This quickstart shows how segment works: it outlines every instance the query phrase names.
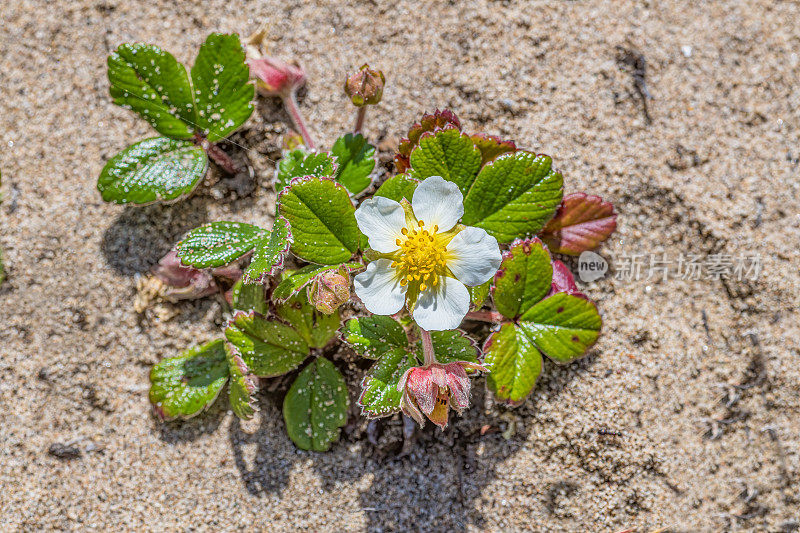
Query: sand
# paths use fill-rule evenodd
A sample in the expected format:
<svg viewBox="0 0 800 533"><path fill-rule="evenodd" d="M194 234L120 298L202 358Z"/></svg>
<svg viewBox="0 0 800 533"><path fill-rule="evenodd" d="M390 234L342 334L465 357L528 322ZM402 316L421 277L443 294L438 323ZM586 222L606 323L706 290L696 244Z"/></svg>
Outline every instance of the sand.
<svg viewBox="0 0 800 533"><path fill-rule="evenodd" d="M0 300L0 530L537 531L796 531L800 526L800 384L798 308L800 296L799 66L798 3L761 0L746 2L297 2L21 1L0 5L0 168L3 174L0 240L8 272ZM210 31L252 32L268 18L272 53L304 63L310 81L301 105L321 145L350 128L354 117L341 92L344 73L366 61L384 70L388 83L383 102L367 116L366 134L387 149L423 111L450 106L468 129L515 138L519 146L551 154L570 191L587 190L616 203L620 230L599 250L621 273L624 254L700 254L758 254L764 270L757 280L606 278L581 287L598 302L605 321L602 338L585 359L563 368L547 363L535 392L523 407L509 411L486 400L483 380L475 382L474 407L443 433L426 427L408 456L398 458L403 424L397 416L383 423L377 446L370 443L355 411L341 441L328 453L299 452L286 437L280 412L281 392L259 394L260 414L241 424L222 401L203 416L184 423L162 424L150 415L147 374L153 362L218 334L223 308L213 299L175 305L173 317L133 311L136 280L187 230L205 221L231 219L269 225L275 195L268 184L287 117L275 102L260 99L256 114L233 139L246 148L258 182L251 194L211 175L211 183L186 202L171 206L123 207L102 203L94 184L105 161L125 146L155 133L139 117L110 103L104 59L120 43L136 40L159 44L187 63ZM647 119L634 80L637 51L646 59Z"/></svg>

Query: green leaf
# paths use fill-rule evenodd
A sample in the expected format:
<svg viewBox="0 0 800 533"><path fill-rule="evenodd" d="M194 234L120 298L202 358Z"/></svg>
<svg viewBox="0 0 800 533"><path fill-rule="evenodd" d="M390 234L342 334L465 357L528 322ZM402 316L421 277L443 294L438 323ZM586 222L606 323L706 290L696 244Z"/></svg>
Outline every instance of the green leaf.
<svg viewBox="0 0 800 533"><path fill-rule="evenodd" d="M362 409L362 414L370 418L388 416L399 411L402 392L397 390L397 386L404 373L410 368L418 365L419 361L404 348L393 348L383 354L367 373L362 381L362 392L357 403Z"/></svg>
<svg viewBox="0 0 800 533"><path fill-rule="evenodd" d="M278 213L289 221L294 239L292 250L297 256L309 262L320 264L334 264L346 262L358 249L361 235L354 216L355 209L345 188L331 179L310 177L297 179L278 196Z"/></svg>
<svg viewBox="0 0 800 533"><path fill-rule="evenodd" d="M229 374L225 344L221 338L185 351L178 356L164 359L152 367L150 374L151 388L149 394L149 398L156 412L162 419L189 418L198 414L214 402L228 379Z"/></svg>
<svg viewBox="0 0 800 533"><path fill-rule="evenodd" d="M464 202L465 213L462 219L463 224L482 228L502 242L510 242L517 238L535 234L552 218L561 201L563 180L561 174L552 170L550 157L522 151L501 155L484 166L465 195Z"/></svg>
<svg viewBox="0 0 800 533"><path fill-rule="evenodd" d="M476 309L480 309L484 304L489 294L492 282L492 278L486 282L480 285L471 287L469 285L467 288L471 298L471 302Z"/></svg>
<svg viewBox="0 0 800 533"><path fill-rule="evenodd" d="M185 238L176 245L177 254L183 264L197 268L219 267L230 263L252 250L267 231L255 225L237 222L220 221L203 225L190 231Z"/></svg>
<svg viewBox="0 0 800 533"><path fill-rule="evenodd" d="M411 170L409 176L421 181L431 176L440 176L457 184L465 197L481 166L481 153L470 138L455 128L451 128L423 134L419 141L419 145L410 155Z"/></svg>
<svg viewBox="0 0 800 533"><path fill-rule="evenodd" d="M335 337L340 325L340 316L338 310L329 315L320 312L308 303L306 294L299 294L276 306L276 314L295 328L304 339L307 344L313 348L322 348L333 338Z"/></svg>
<svg viewBox="0 0 800 533"><path fill-rule="evenodd" d="M527 311L547 294L551 287L552 273L551 258L549 252L538 239L534 239L515 242L504 256L499 269L495 275L495 287L493 297L495 305L498 311L509 319L513 319Z"/></svg>
<svg viewBox="0 0 800 533"><path fill-rule="evenodd" d="M306 176L329 177L336 173L337 165L331 155L326 152L309 152L302 148L298 148L291 151L285 152L280 160L276 171L275 184L275 190L277 194L283 191L291 182L294 178L300 178Z"/></svg>
<svg viewBox="0 0 800 533"><path fill-rule="evenodd" d="M444 331L432 331L431 334L436 359L439 363L446 364L459 361L466 361L476 363L480 362L478 358L479 351L473 340L466 335L463 331L457 330L448 330ZM422 349L421 340L418 343L418 356L422 360Z"/></svg>
<svg viewBox="0 0 800 533"><path fill-rule="evenodd" d="M231 408L238 417L242 419L249 420L257 409L254 396L257 390L257 379L250 372L240 355L236 354L229 350L227 359L230 373L229 390L229 401Z"/></svg>
<svg viewBox="0 0 800 533"><path fill-rule="evenodd" d="M520 317L519 326L533 343L546 355L558 363L567 363L581 356L597 340L602 322L601 318L594 303L582 297L565 293L556 293L533 306Z"/></svg>
<svg viewBox="0 0 800 533"><path fill-rule="evenodd" d="M164 137L154 137L135 143L116 155L108 161L101 172L97 186L102 196L103 200L120 204L130 203L142 205L157 201L171 201L190 194L203 178L208 166L208 159L203 149L187 141L175 140Z"/></svg>
<svg viewBox="0 0 800 533"><path fill-rule="evenodd" d="M262 236L255 246L255 251L250 264L244 273L243 278L246 283L263 283L268 276L275 275L283 265L284 256L288 253L292 240L289 223L283 218L277 218L274 223L271 232Z"/></svg>
<svg viewBox="0 0 800 533"><path fill-rule="evenodd" d="M488 387L493 393L497 399L513 405L518 405L532 392L542 367L542 356L530 339L518 328L513 324L508 322L503 324L500 330L491 334L483 346L485 364L491 371L486 377Z"/></svg>
<svg viewBox="0 0 800 533"><path fill-rule="evenodd" d="M283 414L289 436L298 447L305 450L326 451L339 438L339 428L346 424L349 401L347 388L344 378L330 361L321 357L309 364L298 376L285 397L283 407Z"/></svg>
<svg viewBox="0 0 800 533"><path fill-rule="evenodd" d="M296 330L275 320L270 320L251 311L247 313L239 311L235 314L225 330L225 335L228 340L240 353L244 362L254 375L261 377L274 377L290 371L297 367L309 354L309 348L307 343Z"/></svg>
<svg viewBox="0 0 800 533"><path fill-rule="evenodd" d="M404 328L395 320L388 316L373 315L364 317L354 318L347 321L342 332L342 338L360 355L367 358L375 359L396 348L407 349L408 339Z"/></svg>
<svg viewBox="0 0 800 533"><path fill-rule="evenodd" d="M370 175L375 166L375 147L368 143L362 134L355 134L349 133L336 139L330 153L337 158L338 167L335 176L336 180L343 184L352 194L358 194L369 186L371 182Z"/></svg>
<svg viewBox="0 0 800 533"><path fill-rule="evenodd" d="M355 262L332 265L308 265L286 276L273 291L272 298L277 301L284 301L290 297L298 293L309 284L314 277L326 271L337 270L341 267L344 267L351 273L364 268L363 264Z"/></svg>
<svg viewBox="0 0 800 533"><path fill-rule="evenodd" d="M254 85L249 83L249 69L245 61L245 54L237 34L227 34L211 33L201 47L191 71L196 113L196 126L211 143L224 138L241 126L251 116L253 109Z"/></svg>
<svg viewBox="0 0 800 533"><path fill-rule="evenodd" d="M153 126L159 133L174 139L191 139L194 133L195 111L192 90L185 68L172 55L158 47L139 43L128 43L120 45L108 58L108 76L110 84L110 94L115 104L135 111Z"/></svg>
<svg viewBox="0 0 800 533"><path fill-rule="evenodd" d="M412 199L413 193L420 182L404 174L400 174L387 179L378 189L373 196L380 196L389 198L398 202L404 198L410 202Z"/></svg>
<svg viewBox="0 0 800 533"><path fill-rule="evenodd" d="M231 290L232 294L232 309L242 311L254 311L259 314L266 315L269 308L266 298L264 285L257 283L244 283L241 279L234 284Z"/></svg>

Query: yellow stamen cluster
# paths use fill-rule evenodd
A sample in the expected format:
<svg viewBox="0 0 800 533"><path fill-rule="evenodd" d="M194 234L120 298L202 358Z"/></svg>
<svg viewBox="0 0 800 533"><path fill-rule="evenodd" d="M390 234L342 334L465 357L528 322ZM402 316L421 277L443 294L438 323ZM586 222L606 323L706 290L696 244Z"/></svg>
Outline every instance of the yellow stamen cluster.
<svg viewBox="0 0 800 533"><path fill-rule="evenodd" d="M397 238L396 243L400 248L394 255L391 267L397 269L401 285L414 284L419 283L419 290L423 291L430 287L435 287L439 281L439 276L446 273L446 257L447 251L446 244L447 240L438 235L438 226L434 225L431 230L425 229L424 221L419 221L417 228L408 229L404 227L401 231L404 238Z"/></svg>

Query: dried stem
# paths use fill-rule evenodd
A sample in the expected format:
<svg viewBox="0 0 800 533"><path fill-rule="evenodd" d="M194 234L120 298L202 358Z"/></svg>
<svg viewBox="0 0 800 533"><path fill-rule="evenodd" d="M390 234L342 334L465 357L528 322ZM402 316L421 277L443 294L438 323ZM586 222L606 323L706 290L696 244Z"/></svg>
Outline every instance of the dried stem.
<svg viewBox="0 0 800 533"><path fill-rule="evenodd" d="M482 321L494 323L499 323L504 321L506 319L499 312L486 310L481 310L477 311L472 311L467 313L465 318L471 320Z"/></svg>
<svg viewBox="0 0 800 533"><path fill-rule="evenodd" d="M307 147L311 149L316 148L313 140L305 125L304 120L298 106L294 90L289 95L283 98L283 102L296 128L302 136Z"/></svg>
<svg viewBox="0 0 800 533"><path fill-rule="evenodd" d="M432 338L430 332L421 328L420 329L421 337L423 349L424 361L424 365L427 366L436 362Z"/></svg>
<svg viewBox="0 0 800 533"><path fill-rule="evenodd" d="M361 132L363 128L366 114L366 111L368 106L364 105L357 109L357 114L353 132L357 134Z"/></svg>
<svg viewBox="0 0 800 533"><path fill-rule="evenodd" d="M195 135L193 141L204 149L210 158L226 172L229 174L234 175L243 170L240 166L231 159L229 155L225 152L217 145L210 142L199 135Z"/></svg>

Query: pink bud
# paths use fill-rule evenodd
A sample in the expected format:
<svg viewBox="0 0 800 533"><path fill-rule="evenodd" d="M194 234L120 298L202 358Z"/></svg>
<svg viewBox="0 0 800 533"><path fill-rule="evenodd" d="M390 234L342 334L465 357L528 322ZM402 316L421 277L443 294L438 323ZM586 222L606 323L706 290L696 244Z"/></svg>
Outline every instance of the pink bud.
<svg viewBox="0 0 800 533"><path fill-rule="evenodd" d="M293 93L306 82L306 76L302 67L284 62L274 57L260 57L248 59L251 75L256 81L256 86L260 94L264 96L275 96L286 97Z"/></svg>
<svg viewBox="0 0 800 533"><path fill-rule="evenodd" d="M385 82L385 77L381 71L370 69L368 65L364 64L357 72L348 76L345 85L345 92L355 106L360 107L367 105L373 105L379 103L381 100Z"/></svg>
<svg viewBox="0 0 800 533"><path fill-rule="evenodd" d="M207 271L183 265L179 260L176 250L170 250L151 271L165 286L160 292L163 297L169 300L195 299L214 294L217 290L217 286L211 274Z"/></svg>
<svg viewBox="0 0 800 533"><path fill-rule="evenodd" d="M332 270L326 271L314 277L307 290L309 300L316 309L325 314L331 314L342 305L348 301L350 297L350 279L349 274L346 268L342 267L337 270Z"/></svg>

